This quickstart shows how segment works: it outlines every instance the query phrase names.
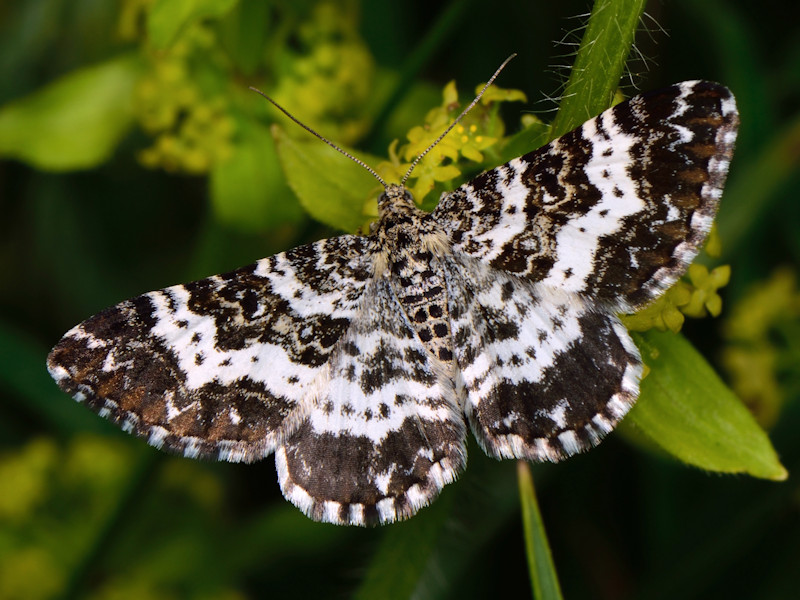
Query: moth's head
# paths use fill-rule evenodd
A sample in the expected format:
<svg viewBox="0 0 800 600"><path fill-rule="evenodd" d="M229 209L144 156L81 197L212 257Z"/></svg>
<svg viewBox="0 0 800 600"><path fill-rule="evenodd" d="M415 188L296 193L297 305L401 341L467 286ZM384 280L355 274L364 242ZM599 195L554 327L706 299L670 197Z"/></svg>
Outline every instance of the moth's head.
<svg viewBox="0 0 800 600"><path fill-rule="evenodd" d="M379 215L382 216L398 208L415 207L414 201L412 195L403 185L397 184L388 184L378 198L378 203Z"/></svg>

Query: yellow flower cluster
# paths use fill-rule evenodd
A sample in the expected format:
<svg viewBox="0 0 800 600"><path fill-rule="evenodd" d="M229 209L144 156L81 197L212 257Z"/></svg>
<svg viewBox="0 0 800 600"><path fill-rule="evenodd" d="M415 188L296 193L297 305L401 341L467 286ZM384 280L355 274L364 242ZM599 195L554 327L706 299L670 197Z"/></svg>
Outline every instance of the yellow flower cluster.
<svg viewBox="0 0 800 600"><path fill-rule="evenodd" d="M145 167L190 174L205 174L232 156L237 142L237 125L242 119L239 114L253 115L256 102L263 104L263 111L273 111L272 107L255 96L243 81L252 76L238 71L235 61L226 53L221 36L213 21L196 21L184 28L173 43L162 49L151 49L144 40L143 48L151 67L138 83L135 94L135 112L142 129L154 139L152 145L140 152L138 158ZM363 106L370 96L375 68L371 54L358 33L357 15L351 3L326 0L315 5L306 21L296 23L288 11L270 34L279 49L256 59L257 71L270 78L267 88L269 94L319 132L344 144L352 143L362 136L368 124ZM147 0L127 0L119 26L124 37L147 37L135 27L138 20L145 20L153 4ZM299 129L291 129L292 135L306 135ZM252 81L264 87L263 80Z"/></svg>
<svg viewBox="0 0 800 600"><path fill-rule="evenodd" d="M215 43L214 33L200 25L194 25L170 49L149 54L152 70L139 81L135 91L135 111L142 128L155 138L153 145L141 151L138 158L143 165L149 168L162 168L167 171L200 174L208 172L215 164L228 158L232 150L232 139L235 127L223 93L210 97L196 84L196 74L192 72L190 65L196 54L213 52Z"/></svg>
<svg viewBox="0 0 800 600"><path fill-rule="evenodd" d="M484 95L481 101L416 167L409 179L408 186L418 204L422 204L424 199L433 191L437 183L448 183L462 174L466 163L480 163L484 161L484 151L501 141L505 132L504 124L498 114L498 106L501 101L526 101L524 93L518 90L507 90L491 86ZM449 126L463 108L459 101L455 82L451 81L444 87L441 105L430 110L426 116L423 125L412 128L407 135L407 143L400 145L396 139L389 148L390 160L377 166L377 171L388 181L399 181L415 158L429 147Z"/></svg>
<svg viewBox="0 0 800 600"><path fill-rule="evenodd" d="M796 274L788 268L776 270L769 279L753 287L734 307L724 324L723 334L727 343L722 356L722 362L733 388L752 411L761 425L769 428L777 420L783 401L780 379L785 363L789 363L792 369L796 360L789 355L789 348L794 345L780 340L796 339L797 322L800 317L800 292L797 287Z"/></svg>
<svg viewBox="0 0 800 600"><path fill-rule="evenodd" d="M720 266L710 271L702 264L691 264L687 276L689 280L683 279L678 281L659 298L634 314L624 316L623 320L627 327L634 331L646 331L654 328L662 331L669 330L676 332L680 331L686 317L701 318L710 315L716 317L720 315L722 308L722 300L717 291L728 283L730 278L730 265Z"/></svg>

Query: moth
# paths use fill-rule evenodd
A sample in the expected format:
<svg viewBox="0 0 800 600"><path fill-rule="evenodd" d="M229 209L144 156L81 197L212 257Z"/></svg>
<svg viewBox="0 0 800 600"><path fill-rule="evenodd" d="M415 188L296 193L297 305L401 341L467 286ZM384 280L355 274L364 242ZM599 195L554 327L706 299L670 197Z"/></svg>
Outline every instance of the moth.
<svg viewBox="0 0 800 600"><path fill-rule="evenodd" d="M386 523L410 517L429 502L466 467L468 428L489 456L555 462L596 445L623 417L637 399L642 368L639 352L616 315L633 312L659 296L683 274L703 243L715 216L733 151L739 120L734 98L726 87L705 81L688 81L620 103L550 144L483 173L442 198L431 214L420 210L403 184L388 184L378 199L379 220L369 235L343 235L288 250L232 272L144 294L100 312L67 332L48 357L48 369L63 391L152 445L187 456L251 463L274 453L280 487L285 497L314 520L351 525Z"/></svg>

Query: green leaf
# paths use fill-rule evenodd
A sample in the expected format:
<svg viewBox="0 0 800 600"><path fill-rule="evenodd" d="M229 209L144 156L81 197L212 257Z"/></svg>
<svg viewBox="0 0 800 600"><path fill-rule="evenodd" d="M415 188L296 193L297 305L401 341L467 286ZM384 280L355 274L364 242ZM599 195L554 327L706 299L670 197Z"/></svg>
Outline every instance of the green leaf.
<svg viewBox="0 0 800 600"><path fill-rule="evenodd" d="M532 476L529 464L521 460L517 462L518 470L518 480L522 511L525 544L533 595L536 600L562 600L561 591L543 523L536 498Z"/></svg>
<svg viewBox="0 0 800 600"><path fill-rule="evenodd" d="M380 186L369 173L321 141L310 137L301 141L291 138L278 125L273 125L272 134L275 139L280 162L289 185L296 194L302 205L313 218L323 223L344 231L353 232L366 222L365 198L377 197L376 188ZM378 165L380 158L360 154L360 159L369 164ZM377 215L377 207L371 212Z"/></svg>
<svg viewBox="0 0 800 600"><path fill-rule="evenodd" d="M118 143L133 124L133 88L141 69L140 59L132 55L123 55L101 64L75 71L26 97L8 104L0 109L0 156L15 158L43 170L63 171L91 168L107 160Z"/></svg>
<svg viewBox="0 0 800 600"><path fill-rule="evenodd" d="M275 143L267 127L247 119L237 129L241 132L239 141L228 159L214 167L211 173L210 187L212 204L217 219L223 223L243 231L258 231L286 223L300 221L303 211L285 182L278 159Z"/></svg>
<svg viewBox="0 0 800 600"><path fill-rule="evenodd" d="M644 8L644 0L596 0L557 114L551 125L536 121L509 138L500 152L500 158L506 161L534 150L580 125L609 107L612 102Z"/></svg>
<svg viewBox="0 0 800 600"><path fill-rule="evenodd" d="M634 334L634 338L650 371L642 381L640 398L623 422L623 427L634 427L666 451L686 463L711 471L730 473L746 473L763 479L782 480L787 479L787 472L780 462L767 436L747 409L724 384L705 360L684 337L667 332L650 331L645 334Z"/></svg>
<svg viewBox="0 0 800 600"><path fill-rule="evenodd" d="M610 106L619 83L645 4L645 0L595 0L586 31L583 37L555 119L551 129L551 140L559 137L595 116Z"/></svg>
<svg viewBox="0 0 800 600"><path fill-rule="evenodd" d="M213 18L223 16L237 4L237 0L155 0L153 5L148 15L147 26L148 35L151 43L156 49L163 49L172 44L183 29L191 23L204 18Z"/></svg>

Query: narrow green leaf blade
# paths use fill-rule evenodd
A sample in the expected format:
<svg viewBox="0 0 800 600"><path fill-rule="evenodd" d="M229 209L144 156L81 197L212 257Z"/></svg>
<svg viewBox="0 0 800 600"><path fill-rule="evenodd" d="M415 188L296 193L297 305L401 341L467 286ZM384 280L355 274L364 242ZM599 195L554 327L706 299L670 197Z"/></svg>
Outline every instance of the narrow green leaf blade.
<svg viewBox="0 0 800 600"><path fill-rule="evenodd" d="M557 114L552 124L551 140L561 136L609 107L616 92L646 0L595 0L586 31L583 37Z"/></svg>
<svg viewBox="0 0 800 600"><path fill-rule="evenodd" d="M536 600L562 600L562 595L540 511L537 503L531 471L529 464L521 460L517 462L518 470L518 480L521 503L525 544L533 595Z"/></svg>
<svg viewBox="0 0 800 600"><path fill-rule="evenodd" d="M354 232L368 220L365 199L378 196L380 185L368 172L320 141L310 137L301 141L291 138L279 126L273 125L272 131L281 165L288 183L308 213L316 220L346 232ZM377 165L380 159L359 153L360 159L369 164ZM373 207L371 214L377 214L377 207Z"/></svg>
<svg viewBox="0 0 800 600"><path fill-rule="evenodd" d="M650 331L645 334L634 334L634 338L650 371L642 382L640 399L623 422L623 427L634 427L651 439L664 450L686 463L711 471L730 473L746 473L756 477L774 480L785 480L787 474L767 436L746 408L724 384L706 361L684 337L667 332Z"/></svg>
<svg viewBox="0 0 800 600"><path fill-rule="evenodd" d="M188 24L203 18L211 18L223 16L237 4L237 0L156 0L148 13L147 28L150 41L155 48L162 49L168 47Z"/></svg>
<svg viewBox="0 0 800 600"><path fill-rule="evenodd" d="M133 123L133 87L139 75L141 66L140 59L133 55L124 55L98 65L77 70L26 97L0 108L0 156L18 159L42 170L63 171L91 168L105 161Z"/></svg>
<svg viewBox="0 0 800 600"><path fill-rule="evenodd" d="M245 231L259 231L286 223L300 221L304 212L286 184L278 159L275 143L267 127L248 119L244 121L238 129L241 133L240 138L228 159L215 166L211 173L210 186L212 205L217 219L226 225Z"/></svg>

